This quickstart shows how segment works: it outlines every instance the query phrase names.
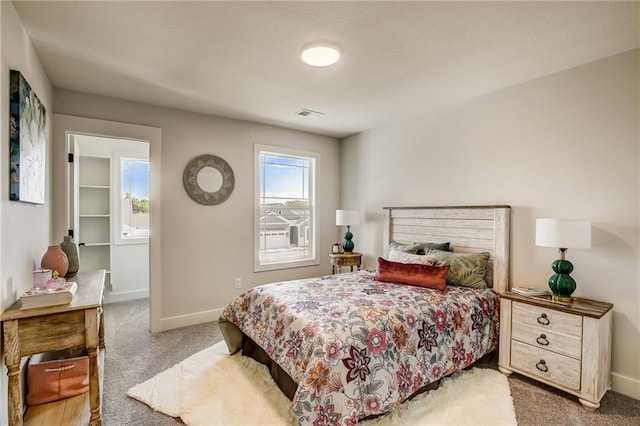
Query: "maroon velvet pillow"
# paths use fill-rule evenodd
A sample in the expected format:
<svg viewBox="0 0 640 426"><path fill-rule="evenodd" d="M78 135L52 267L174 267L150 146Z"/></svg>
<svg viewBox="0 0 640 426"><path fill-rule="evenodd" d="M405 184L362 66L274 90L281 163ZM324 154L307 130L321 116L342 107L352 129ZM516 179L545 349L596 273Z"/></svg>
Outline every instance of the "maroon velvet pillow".
<svg viewBox="0 0 640 426"><path fill-rule="evenodd" d="M436 266L417 264L408 264L389 261L379 257L375 278L379 281L405 284L441 290L446 289L446 279L450 265Z"/></svg>

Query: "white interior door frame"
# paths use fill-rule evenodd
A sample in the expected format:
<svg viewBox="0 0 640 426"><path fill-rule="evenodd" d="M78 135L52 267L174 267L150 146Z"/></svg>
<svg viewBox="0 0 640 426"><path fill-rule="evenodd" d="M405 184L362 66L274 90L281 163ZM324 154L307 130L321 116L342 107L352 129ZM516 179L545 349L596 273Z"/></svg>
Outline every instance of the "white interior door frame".
<svg viewBox="0 0 640 426"><path fill-rule="evenodd" d="M73 175L75 180L78 170L90 187L82 186L83 182L69 182L69 188L76 192L70 200L74 201L73 229L76 235L76 241L80 244L87 241L85 237L90 234L93 239L92 244L80 248L82 265L85 255L89 257L88 266L92 268L105 267L107 271L105 298L106 303L131 300L149 297L149 241L148 236L136 238L122 238L121 231L122 209L122 158L149 161L149 141L144 141L79 134L69 134L69 152L73 153L73 162L69 162L69 176ZM92 204L104 200L105 194L109 195L106 210L108 217L80 217L77 206L78 202L88 208L87 203ZM95 184L107 184L109 188L94 187ZM105 251L101 244L108 243L110 247ZM97 175L100 165L103 166L101 174ZM108 231L104 232L106 220L108 224ZM148 199L148 186L144 197ZM103 165L107 164L106 173ZM103 233L97 233L101 228Z"/></svg>
<svg viewBox="0 0 640 426"><path fill-rule="evenodd" d="M52 164L53 182L62 182L66 184L53 186L52 191L53 206L52 211L52 234L61 240L69 228L71 215L70 206L70 190L69 183L71 178L67 160L69 135L76 134L144 141L149 142L150 176L150 189L149 193L151 214L150 221L151 236L149 240L149 291L150 331L154 333L160 331L162 299L161 250L161 128L101 120L58 114L53 114L53 135Z"/></svg>

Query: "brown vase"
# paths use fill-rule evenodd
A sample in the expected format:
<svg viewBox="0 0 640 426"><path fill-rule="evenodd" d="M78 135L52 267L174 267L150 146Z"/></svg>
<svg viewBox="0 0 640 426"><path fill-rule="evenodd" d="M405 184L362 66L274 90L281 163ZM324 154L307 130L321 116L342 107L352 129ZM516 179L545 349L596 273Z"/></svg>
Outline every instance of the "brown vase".
<svg viewBox="0 0 640 426"><path fill-rule="evenodd" d="M64 241L60 245L60 247L67 257L68 263L68 269L66 277L74 276L78 272L79 268L78 250L76 244L71 236L64 236Z"/></svg>
<svg viewBox="0 0 640 426"><path fill-rule="evenodd" d="M62 250L59 245L50 245L47 251L44 255L41 261L41 268L51 269L55 274L56 270L59 277L65 277L67 273L68 269L68 259L66 255Z"/></svg>

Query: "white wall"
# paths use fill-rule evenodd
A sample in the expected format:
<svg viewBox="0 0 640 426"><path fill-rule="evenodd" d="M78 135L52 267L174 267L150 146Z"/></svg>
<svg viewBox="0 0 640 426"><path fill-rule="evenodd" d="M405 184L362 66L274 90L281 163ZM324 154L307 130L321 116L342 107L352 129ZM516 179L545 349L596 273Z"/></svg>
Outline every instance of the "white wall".
<svg viewBox="0 0 640 426"><path fill-rule="evenodd" d="M221 311L240 291L233 289L235 277L241 278L244 285L243 290L260 284L281 280L315 276L330 273L328 254L336 232L334 220L339 195L339 144L336 139L277 127L192 113L62 90L55 90L54 109L56 113L159 127L162 132L161 179L161 225L151 230L153 239L161 235L160 302L161 321L157 331L205 321L217 320ZM292 148L320 153L319 204L320 265L277 271L253 272L253 144L262 144ZM193 157L207 153L220 156L230 164L235 173L235 189L228 200L217 206L200 205L189 198L183 187L182 178L184 167ZM59 223L59 209L54 206L54 234L65 230ZM152 270L151 286L152 310L154 296L154 279ZM53 177L56 182L63 178L57 174ZM153 144L151 166L154 171ZM152 202L152 221L156 214Z"/></svg>
<svg viewBox="0 0 640 426"><path fill-rule="evenodd" d="M638 264L640 255L639 165L639 52L635 50L480 97L451 107L436 114L418 117L356 135L341 141L341 207L366 211L366 224L352 227L358 250L364 253L367 267L375 267L375 258L382 253L382 206L403 206L507 204L512 206L511 251L511 285L545 285L552 272L549 264L558 257L555 249L535 247L535 217L558 217L590 220L593 224L593 241L591 250L569 250L568 257L576 267L572 274L578 285L576 296L614 303L612 370L613 389L640 399L640 280Z"/></svg>
<svg viewBox="0 0 640 426"><path fill-rule="evenodd" d="M50 144L53 90L15 9L11 2L1 1L0 6L0 48L1 55L0 78L0 129L0 152L0 173L2 180L0 195L0 304L2 311L12 304L22 292L32 286L32 271L39 263L48 245L61 242L51 238L50 225L51 197L51 175ZM47 110L47 131L48 137L47 148L45 205L38 205L9 201L8 184L8 169L9 135L7 130L9 125L9 69L15 69L21 72ZM0 422L5 425L7 417L7 385L6 370L3 365L0 375Z"/></svg>
<svg viewBox="0 0 640 426"><path fill-rule="evenodd" d="M50 159L51 143L51 123L53 91L51 86L22 24L11 2L1 2L2 16L2 32L1 36L2 62L0 80L1 93L0 116L3 131L0 135L4 161L0 162L0 173L3 178L0 201L2 239L1 248L1 280L2 286L0 294L3 309L13 303L21 291L31 287L33 268L38 264L48 245L61 242L52 240L50 232L51 184L51 163ZM21 72L47 110L47 132L48 138L46 151L47 159L45 205L40 205L9 201L8 186L8 167L7 154L9 150L8 120L9 114L9 69L15 69Z"/></svg>

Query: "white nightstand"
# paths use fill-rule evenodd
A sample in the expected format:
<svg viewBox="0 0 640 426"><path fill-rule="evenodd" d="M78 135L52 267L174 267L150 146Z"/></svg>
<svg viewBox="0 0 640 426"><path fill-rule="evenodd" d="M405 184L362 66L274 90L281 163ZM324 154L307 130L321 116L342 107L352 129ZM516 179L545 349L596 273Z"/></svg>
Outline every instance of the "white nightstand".
<svg viewBox="0 0 640 426"><path fill-rule="evenodd" d="M612 304L577 298L570 303L560 303L551 301L549 296L527 297L508 292L501 295L499 366L499 370L507 375L516 372L577 396L584 408L591 411L599 408L601 399L610 386L612 311Z"/></svg>

